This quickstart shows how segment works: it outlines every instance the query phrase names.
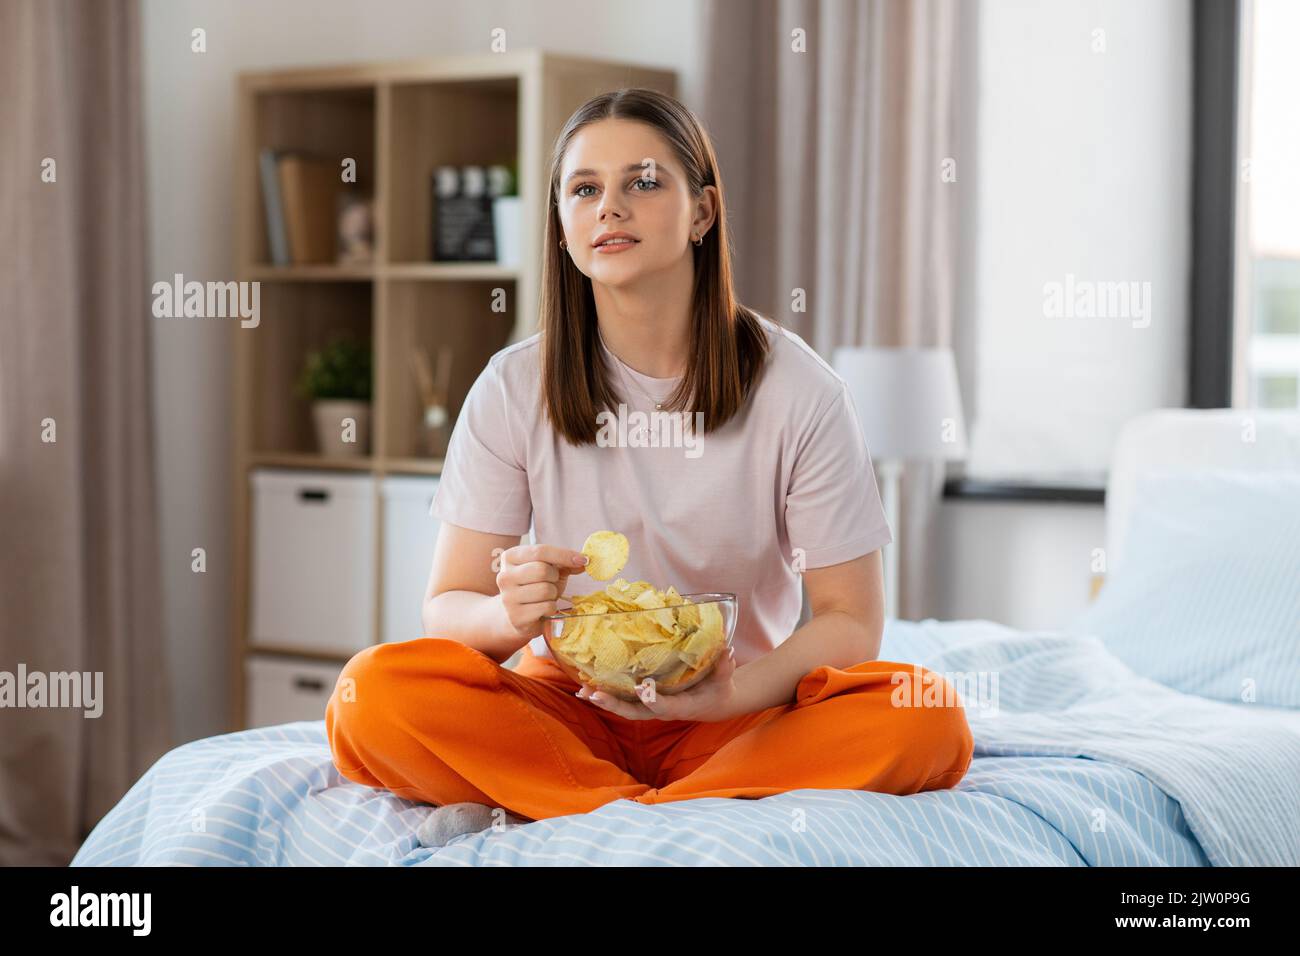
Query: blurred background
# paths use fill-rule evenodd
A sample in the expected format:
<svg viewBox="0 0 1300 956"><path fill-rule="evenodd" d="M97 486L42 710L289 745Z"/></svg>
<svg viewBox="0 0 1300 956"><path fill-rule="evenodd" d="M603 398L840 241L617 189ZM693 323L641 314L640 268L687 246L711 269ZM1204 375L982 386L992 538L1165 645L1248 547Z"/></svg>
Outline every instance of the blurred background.
<svg viewBox="0 0 1300 956"><path fill-rule="evenodd" d="M55 708L0 710L0 862L66 862L85 833L163 751L184 742L249 726L319 719L340 665L368 643L420 637L419 607L437 527L426 511L461 400L489 356L535 328L546 165L556 132L581 101L605 89L643 84L671 92L699 115L715 141L729 206L740 300L798 333L851 381L892 512L891 616L994 620L1019 628L1053 628L1096 594L1109 452L1123 422L1158 407L1300 408L1300 69L1300 4L1284 0L755 0L432 2L428 0L0 0L0 223L0 672L103 672L102 716Z"/></svg>

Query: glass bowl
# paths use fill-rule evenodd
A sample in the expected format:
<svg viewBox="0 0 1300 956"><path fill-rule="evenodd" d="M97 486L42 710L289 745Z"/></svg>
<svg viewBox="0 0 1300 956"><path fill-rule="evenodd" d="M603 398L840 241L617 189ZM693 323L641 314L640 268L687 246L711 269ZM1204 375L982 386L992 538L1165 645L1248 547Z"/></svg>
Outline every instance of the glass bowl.
<svg viewBox="0 0 1300 956"><path fill-rule="evenodd" d="M737 617L737 601L735 593L706 592L682 595L683 604L660 608L578 614L571 607L543 617L543 636L556 662L571 679L626 701L639 701L635 687L647 677L654 678L656 692L668 695L684 691L706 678L732 643Z"/></svg>

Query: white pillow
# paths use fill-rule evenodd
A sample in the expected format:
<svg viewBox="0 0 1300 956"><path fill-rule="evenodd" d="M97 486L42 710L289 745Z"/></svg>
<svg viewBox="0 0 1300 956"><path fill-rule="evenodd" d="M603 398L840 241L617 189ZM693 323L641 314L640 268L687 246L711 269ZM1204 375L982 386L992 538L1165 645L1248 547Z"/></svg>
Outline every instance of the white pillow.
<svg viewBox="0 0 1300 956"><path fill-rule="evenodd" d="M1095 601L1065 628L1066 632L1094 634L1136 673L1183 692L1221 700L1300 708L1300 472L1209 471L1192 473L1146 472L1136 478L1123 564L1106 581Z"/></svg>

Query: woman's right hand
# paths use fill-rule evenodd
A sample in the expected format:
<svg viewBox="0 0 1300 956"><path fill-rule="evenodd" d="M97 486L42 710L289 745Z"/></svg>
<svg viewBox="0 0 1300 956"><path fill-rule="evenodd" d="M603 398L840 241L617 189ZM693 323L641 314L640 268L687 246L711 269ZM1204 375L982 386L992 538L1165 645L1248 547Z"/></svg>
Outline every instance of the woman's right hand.
<svg viewBox="0 0 1300 956"><path fill-rule="evenodd" d="M502 552L500 566L496 580L506 617L516 639L524 643L542 633L542 617L556 613L558 600L562 596L570 574L581 573L588 559L581 552L544 544L514 546Z"/></svg>

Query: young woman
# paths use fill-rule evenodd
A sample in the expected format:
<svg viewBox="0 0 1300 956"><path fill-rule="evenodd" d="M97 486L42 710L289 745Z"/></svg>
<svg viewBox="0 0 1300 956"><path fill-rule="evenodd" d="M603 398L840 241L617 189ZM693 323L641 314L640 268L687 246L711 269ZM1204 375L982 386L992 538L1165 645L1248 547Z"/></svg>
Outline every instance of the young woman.
<svg viewBox="0 0 1300 956"><path fill-rule="evenodd" d="M442 520L422 615L428 637L366 648L347 664L325 714L335 765L346 778L436 805L480 803L534 819L585 812L622 797L649 804L703 797L756 798L800 788L847 788L906 794L955 786L969 767L974 743L962 709L941 676L912 665L877 660L884 620L880 548L891 540L860 426L843 380L797 336L734 301L722 184L709 138L692 113L669 95L626 88L591 99L569 119L552 155L539 334L497 352L474 384L455 427L432 513ZM690 691L629 703L580 688L555 664L539 634L560 596L603 588L583 572L579 549L590 532L605 528L625 533L631 552L621 577L688 592L735 592L740 600L733 655ZM601 424L623 404L625 413L677 412L703 427L679 443L600 439ZM915 706L921 684L947 706ZM803 580L812 618L798 629ZM500 666L523 647L517 669Z"/></svg>

